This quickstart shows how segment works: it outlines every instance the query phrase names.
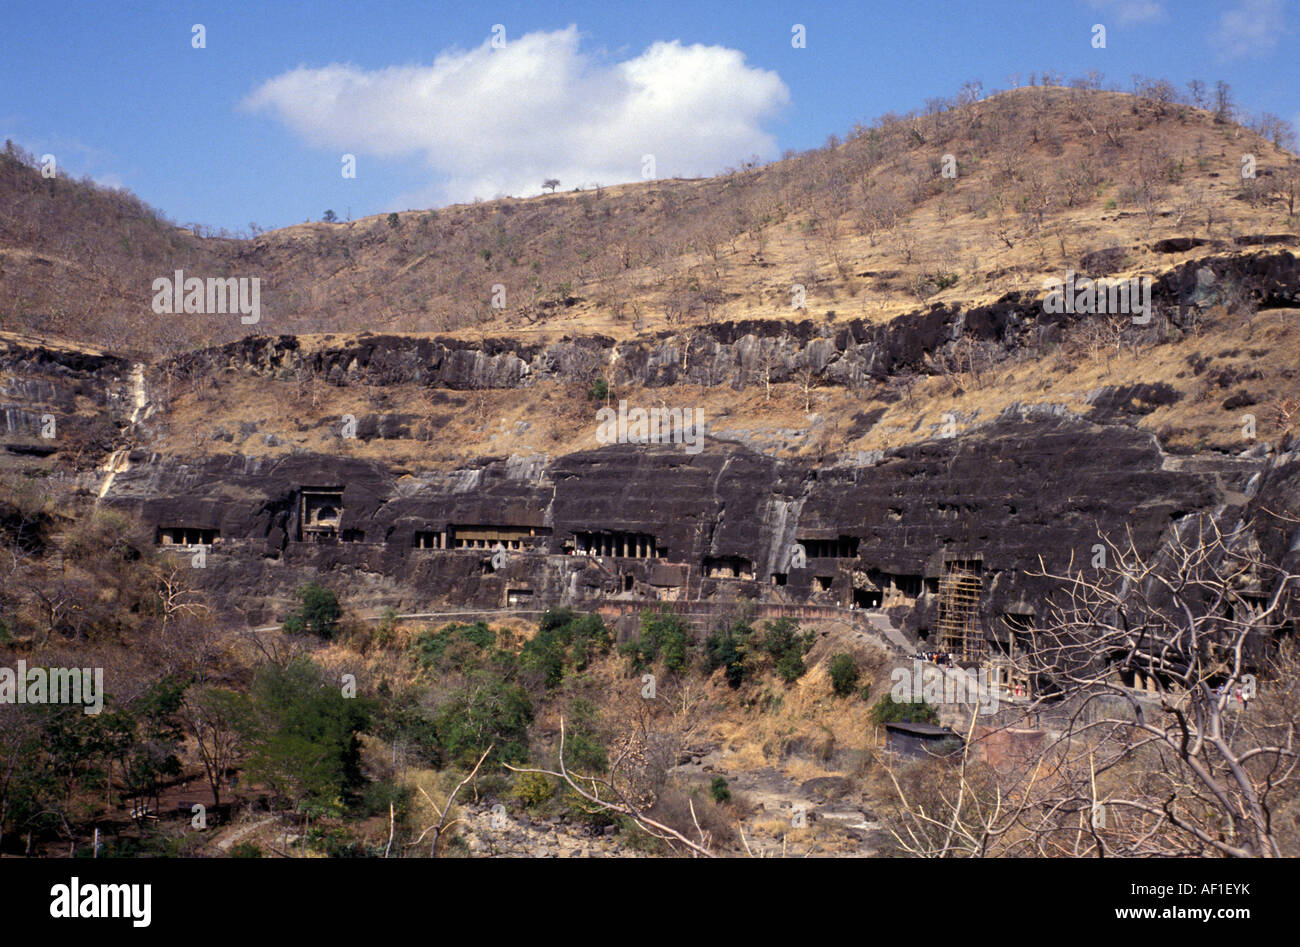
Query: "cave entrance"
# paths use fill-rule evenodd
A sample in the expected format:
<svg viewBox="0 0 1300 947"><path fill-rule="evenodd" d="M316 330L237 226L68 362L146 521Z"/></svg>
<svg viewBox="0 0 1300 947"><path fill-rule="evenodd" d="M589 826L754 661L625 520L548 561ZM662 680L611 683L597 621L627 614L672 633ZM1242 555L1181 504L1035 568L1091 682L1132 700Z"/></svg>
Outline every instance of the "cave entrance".
<svg viewBox="0 0 1300 947"><path fill-rule="evenodd" d="M418 530L413 533L412 547L418 549L447 549L446 532L439 530Z"/></svg>
<svg viewBox="0 0 1300 947"><path fill-rule="evenodd" d="M534 546L537 538L547 536L551 533L550 528L522 526L494 526L474 525L464 526L457 525L448 527L451 549L493 549L499 545L506 550L517 551Z"/></svg>
<svg viewBox="0 0 1300 947"><path fill-rule="evenodd" d="M170 526L159 528L156 541L159 545L211 545L219 535L219 530L211 528L203 528Z"/></svg>
<svg viewBox="0 0 1300 947"><path fill-rule="evenodd" d="M343 507L343 486L335 487L303 487L300 494L299 527L299 540L310 542L325 542L337 540Z"/></svg>
<svg viewBox="0 0 1300 947"><path fill-rule="evenodd" d="M858 608L868 609L879 608L882 603L882 598L881 593L878 589L860 588L853 589L853 605Z"/></svg>
<svg viewBox="0 0 1300 947"><path fill-rule="evenodd" d="M752 561L747 558L738 556L719 556L715 557L705 557L703 561L703 571L706 578L735 578L751 580L754 578L754 567Z"/></svg>
<svg viewBox="0 0 1300 947"><path fill-rule="evenodd" d="M597 557L636 558L660 558L664 551L659 548L656 537L648 533L616 531L574 531L573 548L575 554Z"/></svg>
<svg viewBox="0 0 1300 947"><path fill-rule="evenodd" d="M859 538L850 536L842 535L828 539L814 538L801 538L796 541L803 547L807 558L855 558L858 554Z"/></svg>

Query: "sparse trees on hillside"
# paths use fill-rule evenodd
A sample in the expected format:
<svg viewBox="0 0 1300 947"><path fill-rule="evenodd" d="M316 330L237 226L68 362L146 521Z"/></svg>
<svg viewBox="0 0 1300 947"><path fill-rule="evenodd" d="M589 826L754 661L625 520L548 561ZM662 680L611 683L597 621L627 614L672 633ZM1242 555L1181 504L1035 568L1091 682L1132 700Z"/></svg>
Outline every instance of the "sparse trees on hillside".
<svg viewBox="0 0 1300 947"><path fill-rule="evenodd" d="M1214 102L1214 117L1216 122L1225 123L1232 121L1235 109L1229 84L1224 81L1220 80L1215 83Z"/></svg>

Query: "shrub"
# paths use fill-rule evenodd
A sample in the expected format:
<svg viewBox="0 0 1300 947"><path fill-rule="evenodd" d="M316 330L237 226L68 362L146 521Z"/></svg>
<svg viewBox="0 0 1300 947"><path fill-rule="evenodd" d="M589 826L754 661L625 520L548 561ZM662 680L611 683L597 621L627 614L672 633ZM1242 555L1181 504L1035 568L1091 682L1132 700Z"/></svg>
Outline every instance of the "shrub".
<svg viewBox="0 0 1300 947"><path fill-rule="evenodd" d="M397 628L398 612L390 606L384 608L374 634L371 639L374 645L380 648L386 648L393 644L397 635Z"/></svg>
<svg viewBox="0 0 1300 947"><path fill-rule="evenodd" d="M720 667L724 667L727 681L732 688L737 688L742 683L747 672L746 658L749 652L749 642L754 629L744 621L736 621L730 626L717 629L709 635L705 643L705 664L707 671L711 673Z"/></svg>
<svg viewBox="0 0 1300 947"><path fill-rule="evenodd" d="M465 691L442 704L434 715L434 727L443 762L470 767L490 744L495 744L490 760L514 763L526 758L529 726L533 718L531 702L526 691L479 671L467 685Z"/></svg>
<svg viewBox="0 0 1300 947"><path fill-rule="evenodd" d="M524 645L519 657L520 667L539 675L547 689L555 688L562 680L566 665L578 671L585 670L594 655L607 652L612 644L612 635L598 615L580 615L567 608L549 609L542 617L537 634Z"/></svg>
<svg viewBox="0 0 1300 947"><path fill-rule="evenodd" d="M336 596L333 591L314 581L300 587L295 594L301 604L284 622L283 627L286 632L296 634L308 631L325 640L332 638L342 612Z"/></svg>
<svg viewBox="0 0 1300 947"><path fill-rule="evenodd" d="M891 693L883 697L871 708L870 715L874 723L881 725L892 722L931 723L938 723L938 714L935 708L924 700L910 701L895 701Z"/></svg>
<svg viewBox="0 0 1300 947"><path fill-rule="evenodd" d="M471 653L489 651L495 643L495 633L482 621L470 625L459 623L451 623L434 632L423 632L412 641L409 649L420 667L427 669L442 667L451 662L446 656L450 648L459 657L464 658L463 650Z"/></svg>
<svg viewBox="0 0 1300 947"><path fill-rule="evenodd" d="M807 669L801 655L796 651L790 651L781 655L776 664L776 673L787 683L792 683L802 676Z"/></svg>
<svg viewBox="0 0 1300 947"><path fill-rule="evenodd" d="M232 858L261 858L263 854L260 848L252 842L240 842L231 846L227 853L227 857Z"/></svg>
<svg viewBox="0 0 1300 947"><path fill-rule="evenodd" d="M377 816L388 817L391 805L395 824L404 824L409 813L412 796L411 787L397 783L390 779L382 779L367 785L362 797L362 808L366 815L373 817Z"/></svg>
<svg viewBox="0 0 1300 947"><path fill-rule="evenodd" d="M657 659L662 659L666 668L675 671L683 670L688 662L690 640L689 629L678 616L666 612L652 613L648 610L642 613L642 628L639 640L624 642L619 651L629 658L637 670L644 669Z"/></svg>
<svg viewBox="0 0 1300 947"><path fill-rule="evenodd" d="M593 383L588 393L588 399L591 401L603 401L608 398L610 389L608 384L603 377L598 377Z"/></svg>
<svg viewBox="0 0 1300 947"><path fill-rule="evenodd" d="M838 653L831 658L828 669L834 693L840 697L848 696L853 690L859 679L859 671L855 661L852 656L846 653Z"/></svg>
<svg viewBox="0 0 1300 947"><path fill-rule="evenodd" d="M811 649L814 639L814 633L810 631L800 635L797 624L791 619L783 618L767 622L764 636L761 647L774 661L777 674L787 683L791 683L806 673L806 666L801 658Z"/></svg>
<svg viewBox="0 0 1300 947"><path fill-rule="evenodd" d="M553 799L555 792L555 786L552 778L539 773L521 773L516 778L511 793L511 797L516 800L526 809L534 809Z"/></svg>
<svg viewBox="0 0 1300 947"><path fill-rule="evenodd" d="M567 767L587 774L604 773L608 767L607 751L597 730L598 710L589 700L579 698L574 700L570 706L565 744L565 763Z"/></svg>
<svg viewBox="0 0 1300 947"><path fill-rule="evenodd" d="M731 794L727 780L719 775L713 778L711 786L711 794L714 801L719 804L727 802L731 800Z"/></svg>

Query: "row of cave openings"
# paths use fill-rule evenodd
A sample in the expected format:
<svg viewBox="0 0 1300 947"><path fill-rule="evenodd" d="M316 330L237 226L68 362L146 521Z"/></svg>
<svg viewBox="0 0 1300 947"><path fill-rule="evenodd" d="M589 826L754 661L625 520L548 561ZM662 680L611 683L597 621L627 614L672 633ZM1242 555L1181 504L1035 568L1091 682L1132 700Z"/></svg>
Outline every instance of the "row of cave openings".
<svg viewBox="0 0 1300 947"><path fill-rule="evenodd" d="M883 608L913 604L926 588L939 596L938 636L940 649L970 661L982 660L984 640L978 621L979 600L982 583L982 561L977 558L946 560L940 578L928 580L919 575L896 575L872 570L853 573L851 605L858 608ZM533 526L449 525L443 529L416 529L412 535L412 548L424 550L457 550L466 549L522 551L548 545L551 529ZM298 499L297 540L307 543L364 542L364 530L342 527L343 493L342 486L308 486L301 488ZM632 531L578 530L564 544L565 554L593 557L664 559L669 552L652 534ZM832 537L805 537L797 539L806 559L820 561L857 558L859 539L841 535ZM701 568L704 578L756 580L755 564L749 558L734 556L705 556ZM220 537L216 528L166 525L157 531L160 545L211 545ZM815 591L831 592L834 575L813 574ZM788 572L773 572L769 579L775 587L788 583Z"/></svg>
<svg viewBox="0 0 1300 947"><path fill-rule="evenodd" d="M1018 641L1028 634L1032 615L1003 615L1009 633L1004 641L992 639L993 654L980 622L980 600L984 581L982 557L946 558L938 577L887 573L874 569L851 572L851 607L869 609L912 606L923 593L937 595L938 611L935 644L939 652L952 655L958 661L990 666L994 683L1011 692L1028 693L1028 683L1012 670ZM547 551L552 530L541 526L449 525L442 529L415 529L411 546L420 550ZM303 487L298 497L297 540L310 543L364 542L364 531L342 527L343 487ZM669 552L651 533L615 530L577 530L562 544L565 555L664 560ZM859 539L842 535L834 537L806 537L797 539L807 561L857 559ZM701 566L704 578L756 580L754 561L741 556L706 556ZM220 536L216 528L167 525L158 529L158 543L169 546L212 545ZM813 592L831 592L835 576L814 571ZM773 572L769 578L773 586L787 585L788 572Z"/></svg>

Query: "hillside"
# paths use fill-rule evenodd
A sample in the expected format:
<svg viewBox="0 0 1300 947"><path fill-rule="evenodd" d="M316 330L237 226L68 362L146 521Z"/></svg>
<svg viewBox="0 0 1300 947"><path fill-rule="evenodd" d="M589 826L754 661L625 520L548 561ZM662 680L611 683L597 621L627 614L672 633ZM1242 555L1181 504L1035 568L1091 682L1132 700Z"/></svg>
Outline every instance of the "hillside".
<svg viewBox="0 0 1300 947"><path fill-rule="evenodd" d="M275 335L327 331L448 333L549 339L577 331L619 337L727 320L799 318L833 311L836 318L887 319L924 301L977 303L1041 286L1043 277L1071 268L1083 272L1105 250L1108 272L1136 272L1171 262L1160 241L1186 237L1225 242L1255 234L1295 234L1296 157L1238 125L1168 99L1077 88L1025 87L977 100L932 103L924 114L883 117L813 151L701 181L664 180L519 200L508 199L336 223L303 224L242 239L203 237L171 225L131 196L68 180L46 180L12 148L0 164L0 328L74 338L144 355L226 341L246 332ZM253 328L222 318L156 319L150 309L152 279L179 270L201 276L258 276L262 281L262 321ZM793 284L805 286L807 312L792 308ZM1255 156L1255 178L1242 178L1242 155ZM492 306L497 285L504 287L504 308Z"/></svg>
<svg viewBox="0 0 1300 947"><path fill-rule="evenodd" d="M1294 584L1300 574L1300 162L1280 144L1148 85L1143 96L1099 91L1092 83L933 102L922 114L883 117L817 150L703 180L668 180L299 226L241 237L178 227L128 194L41 174L16 146L0 160L0 663L93 664L106 674L112 732L76 707L0 717L0 752L22 776L1 790L0 854L64 854L102 826L115 854L681 854L697 842L714 854L952 854L916 813L941 811L957 796L1013 813L992 846L975 829L959 844L967 855L1295 853L1300 797L1249 741L1280 741L1297 726ZM185 275L262 280L260 321L245 326L237 313L155 314L153 280ZM1047 281L1149 277L1146 312L1055 305ZM508 769L558 766L562 720L573 766L604 776L644 812L596 811L559 777ZM895 672L926 664L950 682L976 677L1003 702L985 717L979 700L892 696ZM1241 766L1189 758L1178 728L1190 703L1233 736L1197 753L1247 753ZM690 438L611 437L603 419L625 410L674 412ZM1137 798L1132 822L1082 829L1099 791ZM1060 602L1089 561L1105 606L1068 616ZM1103 737L1078 727L1097 690L1123 718ZM1223 815L1251 792L1272 793L1269 827ZM1257 675L1263 697L1241 728L1225 694ZM960 766L898 749L933 738L963 748ZM1168 619L1161 587L1211 589L1179 600L1193 632ZM216 832L189 832L189 805L211 797ZM1026 747L1051 763L1052 779L1026 786ZM1255 779L1261 784L1205 793L1197 779ZM433 826L455 803L460 820L441 843ZM203 740L236 735L217 764ZM1195 829L1166 815L1172 790ZM688 838L645 831L647 814Z"/></svg>

